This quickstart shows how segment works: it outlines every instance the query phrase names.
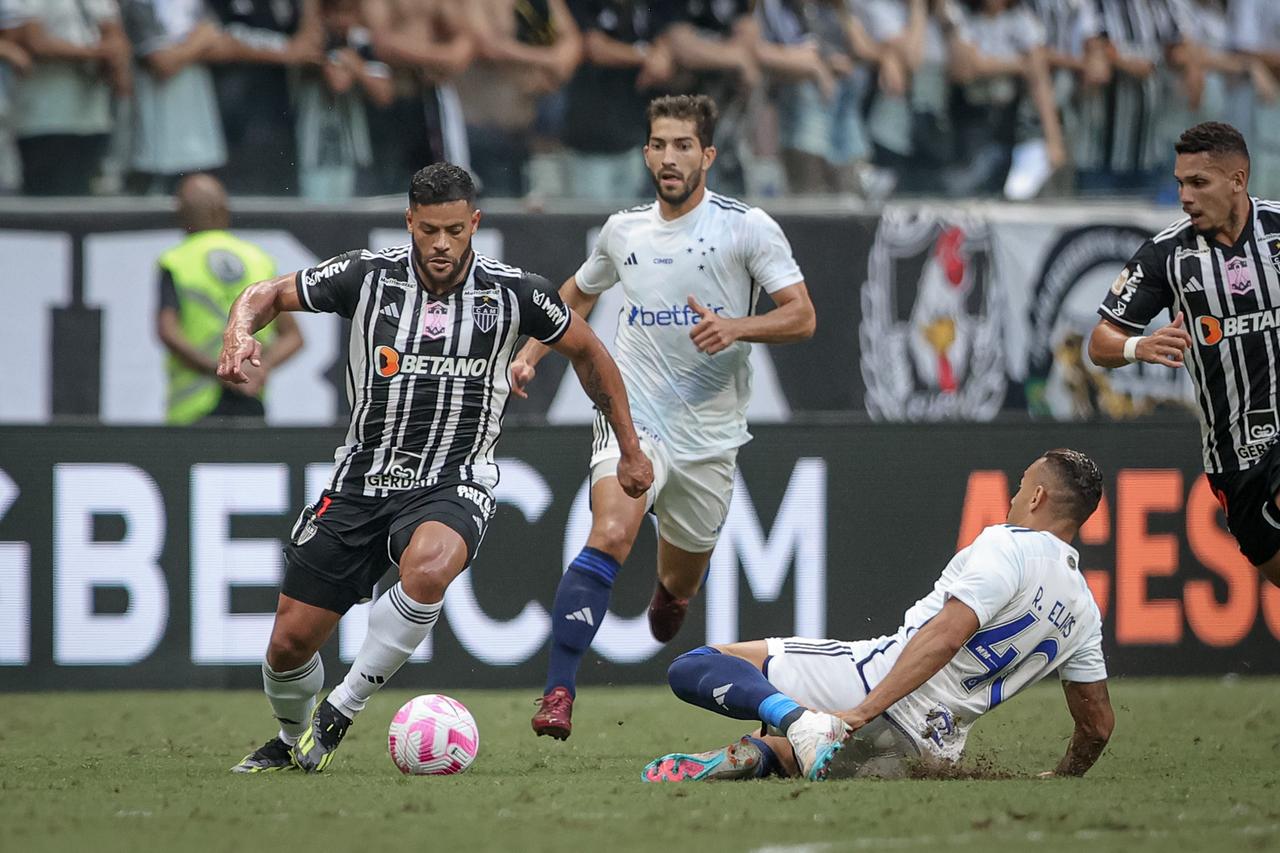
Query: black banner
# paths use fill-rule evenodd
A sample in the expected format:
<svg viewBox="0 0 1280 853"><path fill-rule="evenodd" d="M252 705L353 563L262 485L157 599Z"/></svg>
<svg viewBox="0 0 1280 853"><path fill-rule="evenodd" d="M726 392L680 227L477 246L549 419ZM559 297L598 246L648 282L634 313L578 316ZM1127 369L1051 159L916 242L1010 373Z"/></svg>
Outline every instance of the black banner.
<svg viewBox="0 0 1280 853"><path fill-rule="evenodd" d="M584 683L656 683L674 654L702 643L797 633L857 639L895 631L904 610L928 591L950 556L988 524L1001 521L1024 468L1048 446L1074 446L1096 457L1107 476L1105 501L1078 541L1084 572L1105 614L1108 663L1113 675L1280 672L1280 591L1265 584L1237 552L1199 467L1196 430L1178 423L1131 426L920 425L759 428L740 456L741 476L707 583L677 641L661 649L648 637L644 613L654 579L654 535L647 529L619 578L612 609L583 674ZM340 436L336 430L204 430L0 427L0 691L67 688L256 686L283 563L279 549L302 505L317 494ZM396 679L406 685L537 686L542 680L551 605L561 569L584 542L589 523L585 494L588 431L577 428L512 429L503 440L499 509L474 567L449 589L445 613L429 645ZM363 610L350 614L325 652L330 682L341 675L363 636Z"/></svg>

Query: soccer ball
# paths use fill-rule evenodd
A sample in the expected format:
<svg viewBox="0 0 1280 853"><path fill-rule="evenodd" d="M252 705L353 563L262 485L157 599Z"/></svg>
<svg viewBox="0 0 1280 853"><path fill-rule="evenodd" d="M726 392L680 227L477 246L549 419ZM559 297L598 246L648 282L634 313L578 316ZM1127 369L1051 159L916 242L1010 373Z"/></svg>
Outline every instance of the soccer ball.
<svg viewBox="0 0 1280 853"><path fill-rule="evenodd" d="M438 694L428 694L416 697L403 705L392 719L388 734L388 750L392 760L402 773L416 775L449 775L462 772L475 760L479 744L478 729L474 718L465 706L450 697Z"/></svg>

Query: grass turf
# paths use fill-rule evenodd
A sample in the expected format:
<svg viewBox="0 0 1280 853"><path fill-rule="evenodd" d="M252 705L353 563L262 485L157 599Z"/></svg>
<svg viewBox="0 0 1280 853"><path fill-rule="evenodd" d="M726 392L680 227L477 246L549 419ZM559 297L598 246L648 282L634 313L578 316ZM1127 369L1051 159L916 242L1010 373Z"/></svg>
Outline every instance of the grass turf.
<svg viewBox="0 0 1280 853"><path fill-rule="evenodd" d="M665 850L746 851L1074 849L1113 850L1275 849L1280 845L1279 730L1273 721L1280 679L1192 680L1117 679L1111 685L1118 720L1113 742L1087 779L1031 779L1059 759L1071 727L1058 686L1037 686L977 724L967 762L1021 777L995 780L801 783L789 780L711 784L649 785L640 782L641 766L661 752L702 750L727 742L748 727L681 704L663 688L583 688L572 738L563 744L533 737L528 724L536 691L447 691L472 708L481 732L480 758L468 772L456 777L412 778L399 775L385 752L385 726L396 707L416 691L388 689L376 697L349 734L329 772L313 777L290 771L250 777L230 774L227 769L273 731L263 696L248 692L131 692L12 694L0 698L0 851L265 850L556 850L574 853Z"/></svg>

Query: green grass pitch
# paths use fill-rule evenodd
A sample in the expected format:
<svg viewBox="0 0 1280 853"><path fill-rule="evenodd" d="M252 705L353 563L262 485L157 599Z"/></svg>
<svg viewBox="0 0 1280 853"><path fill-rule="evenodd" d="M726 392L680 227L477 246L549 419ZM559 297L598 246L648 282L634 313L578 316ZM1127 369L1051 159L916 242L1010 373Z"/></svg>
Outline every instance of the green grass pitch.
<svg viewBox="0 0 1280 853"><path fill-rule="evenodd" d="M377 851L553 850L574 853L674 850L713 851L970 850L1259 850L1280 848L1280 679L1112 680L1118 725L1110 747L1086 779L1033 779L1061 757L1071 725L1057 685L1037 686L979 723L970 742L969 758L1018 778L956 781L834 781L817 785L781 779L746 783L648 785L639 781L642 765L662 752L699 750L725 743L748 727L684 705L662 688L583 688L576 711L574 736L564 744L534 737L528 727L536 690L446 691L472 708L481 732L480 757L469 771L457 777L409 778L398 773L386 755L386 725L395 708L417 691L388 687L356 723L328 773L310 777L294 771L243 777L226 770L273 732L264 697L252 692L135 692L11 694L0 697L0 851L172 851L198 853L208 850Z"/></svg>

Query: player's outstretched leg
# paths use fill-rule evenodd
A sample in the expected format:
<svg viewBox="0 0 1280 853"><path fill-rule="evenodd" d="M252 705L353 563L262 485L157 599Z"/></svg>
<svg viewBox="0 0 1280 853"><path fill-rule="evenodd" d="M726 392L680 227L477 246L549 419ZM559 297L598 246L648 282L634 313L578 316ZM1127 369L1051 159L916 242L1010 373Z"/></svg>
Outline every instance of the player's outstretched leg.
<svg viewBox="0 0 1280 853"><path fill-rule="evenodd" d="M311 718L316 696L323 686L325 669L317 652L302 667L277 673L265 660L262 666L264 690L272 706L273 712L280 725L279 734L245 757L232 768L233 772L254 773L293 768L291 748L306 729Z"/></svg>
<svg viewBox="0 0 1280 853"><path fill-rule="evenodd" d="M643 769L642 778L647 782L719 781L761 778L780 771L781 764L771 747L762 739L745 735L739 741L716 750L692 754L678 753L665 755L652 761Z"/></svg>
<svg viewBox="0 0 1280 853"><path fill-rule="evenodd" d="M613 584L620 566L616 560L605 552L592 547L584 547L571 563L561 579L552 609L552 641L546 686L537 711L530 722L535 733L563 740L569 737L572 728L571 719L573 701L576 695L576 675L582 659L596 634L607 610Z"/></svg>
<svg viewBox="0 0 1280 853"><path fill-rule="evenodd" d="M366 705L369 699L408 659L412 653L426 638L437 620L443 600L428 604L415 601L398 582L370 607L368 632L352 666L340 684L317 706L310 725L302 734L294 750L294 758L299 767L309 772L321 772L327 767L355 717Z"/></svg>
<svg viewBox="0 0 1280 853"><path fill-rule="evenodd" d="M849 730L845 723L833 715L807 710L773 686L756 666L747 660L705 646L682 655L673 662L668 671L669 685L680 699L722 715L743 720L761 720L784 734L792 746L802 775L813 782L824 779L831 761L842 747Z"/></svg>

